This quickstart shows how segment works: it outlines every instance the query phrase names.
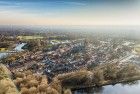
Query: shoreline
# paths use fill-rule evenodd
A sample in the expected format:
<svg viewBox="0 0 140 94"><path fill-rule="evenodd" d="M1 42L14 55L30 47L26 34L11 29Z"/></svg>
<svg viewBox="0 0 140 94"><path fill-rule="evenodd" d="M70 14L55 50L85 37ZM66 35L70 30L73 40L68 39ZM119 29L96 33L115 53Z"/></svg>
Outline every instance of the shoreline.
<svg viewBox="0 0 140 94"><path fill-rule="evenodd" d="M79 87L80 86L71 87L67 87L65 88L69 88L73 91L74 90L84 89L94 87L92 88L96 87L100 87L110 85L114 85L127 82L137 81L140 80L140 74L139 76L135 76L130 78L127 78L120 80L115 81L111 80L106 81L102 81L98 84L94 85L96 84L87 86L81 86Z"/></svg>

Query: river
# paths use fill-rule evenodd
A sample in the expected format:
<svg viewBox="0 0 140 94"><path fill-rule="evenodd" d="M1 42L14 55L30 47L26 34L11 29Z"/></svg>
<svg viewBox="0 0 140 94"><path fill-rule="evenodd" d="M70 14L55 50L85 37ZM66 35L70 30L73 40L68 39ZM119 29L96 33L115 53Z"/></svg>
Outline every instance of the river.
<svg viewBox="0 0 140 94"><path fill-rule="evenodd" d="M23 51L22 47L27 44L25 43L20 43L22 44L17 44L15 48L12 50L18 52ZM0 58L7 56L9 53L10 55L10 51L8 52L1 52L0 54Z"/></svg>
<svg viewBox="0 0 140 94"><path fill-rule="evenodd" d="M17 44L17 46L13 49L16 51L23 51L22 47L27 43L20 43L22 44Z"/></svg>
<svg viewBox="0 0 140 94"><path fill-rule="evenodd" d="M73 91L73 94L140 94L140 80L138 81L137 81L129 83L122 84L110 85L105 86L96 88L90 88L78 90Z"/></svg>

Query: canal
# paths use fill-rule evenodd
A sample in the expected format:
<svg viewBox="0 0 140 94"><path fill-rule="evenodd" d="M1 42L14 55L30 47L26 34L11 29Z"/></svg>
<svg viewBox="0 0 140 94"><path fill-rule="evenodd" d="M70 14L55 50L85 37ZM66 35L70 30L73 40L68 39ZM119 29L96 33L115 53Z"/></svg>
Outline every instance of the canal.
<svg viewBox="0 0 140 94"><path fill-rule="evenodd" d="M74 89L73 94L140 94L140 80L138 81L131 82L125 83L124 83L113 85L109 85L101 87L94 88L90 88L75 90Z"/></svg>

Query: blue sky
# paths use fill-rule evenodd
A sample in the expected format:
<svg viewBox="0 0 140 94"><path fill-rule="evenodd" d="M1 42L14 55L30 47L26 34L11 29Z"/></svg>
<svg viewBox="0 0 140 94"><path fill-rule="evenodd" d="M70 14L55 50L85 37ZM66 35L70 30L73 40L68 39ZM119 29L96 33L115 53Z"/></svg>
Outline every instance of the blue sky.
<svg viewBox="0 0 140 94"><path fill-rule="evenodd" d="M126 25L124 24L136 25L140 24L139 21L140 12L139 14L140 6L139 8L140 3L139 0L0 0L0 24L22 24L41 25Z"/></svg>

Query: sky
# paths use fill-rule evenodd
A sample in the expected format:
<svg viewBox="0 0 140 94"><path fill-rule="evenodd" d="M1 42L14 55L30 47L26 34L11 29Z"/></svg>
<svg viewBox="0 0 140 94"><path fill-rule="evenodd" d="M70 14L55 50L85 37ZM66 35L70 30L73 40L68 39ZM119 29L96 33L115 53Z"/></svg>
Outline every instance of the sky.
<svg viewBox="0 0 140 94"><path fill-rule="evenodd" d="M0 0L0 25L140 25L140 0Z"/></svg>

